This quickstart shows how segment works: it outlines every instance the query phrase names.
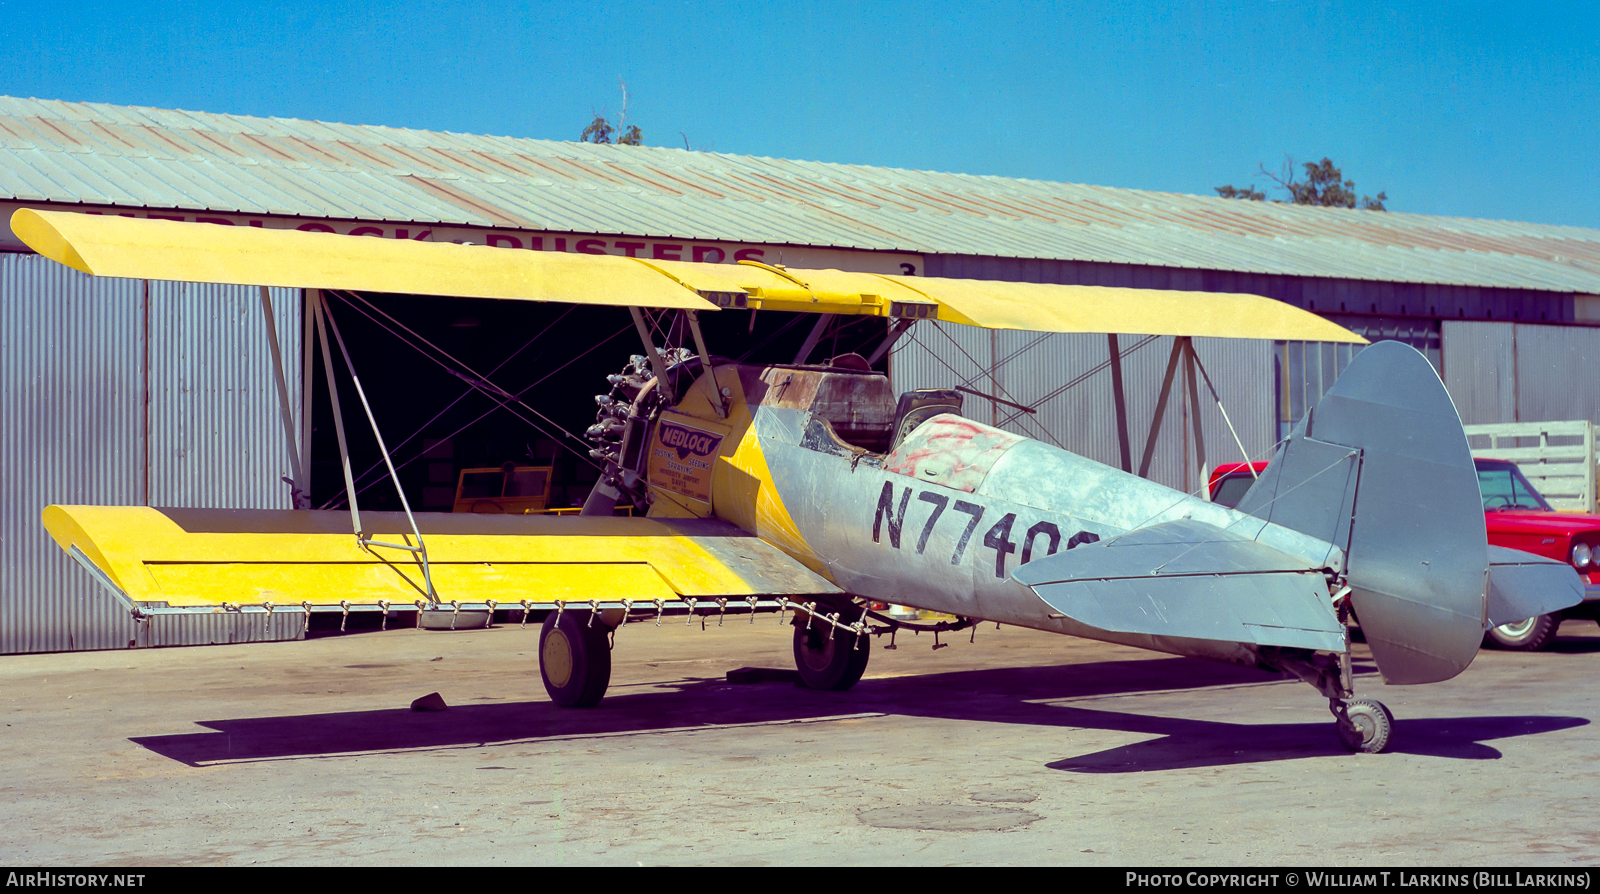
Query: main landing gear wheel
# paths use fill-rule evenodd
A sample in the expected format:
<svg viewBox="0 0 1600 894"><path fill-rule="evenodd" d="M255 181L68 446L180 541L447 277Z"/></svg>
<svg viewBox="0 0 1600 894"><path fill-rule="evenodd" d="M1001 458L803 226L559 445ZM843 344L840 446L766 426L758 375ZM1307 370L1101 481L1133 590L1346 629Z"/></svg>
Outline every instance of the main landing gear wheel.
<svg viewBox="0 0 1600 894"><path fill-rule="evenodd" d="M1490 628L1486 633L1486 642L1502 649L1518 651L1537 651L1542 649L1554 639L1560 624L1559 614L1550 613L1536 616L1517 622L1505 624Z"/></svg>
<svg viewBox="0 0 1600 894"><path fill-rule="evenodd" d="M796 617L793 646L795 661L803 684L810 689L841 691L849 689L861 679L868 662L871 638L866 634L860 636L838 629L818 620L810 620L809 629L806 621Z"/></svg>
<svg viewBox="0 0 1600 894"><path fill-rule="evenodd" d="M1389 748L1395 719L1388 708L1380 702L1367 699L1346 699L1332 702L1330 707L1336 717L1336 728L1342 744L1351 751L1357 753L1381 753Z"/></svg>
<svg viewBox="0 0 1600 894"><path fill-rule="evenodd" d="M608 636L610 629L596 617L591 625L589 613L561 612L547 615L541 631L539 645L539 665L544 685L553 702L563 707L592 707L599 703L607 690L611 669L611 657Z"/></svg>

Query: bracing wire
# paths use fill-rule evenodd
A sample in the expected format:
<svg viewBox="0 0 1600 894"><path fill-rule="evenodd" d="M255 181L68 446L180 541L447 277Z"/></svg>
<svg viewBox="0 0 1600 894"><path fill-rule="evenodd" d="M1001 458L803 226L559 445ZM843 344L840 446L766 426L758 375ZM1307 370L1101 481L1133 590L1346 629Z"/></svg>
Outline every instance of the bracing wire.
<svg viewBox="0 0 1600 894"><path fill-rule="evenodd" d="M374 305L361 297L360 300L375 312L470 375L472 379L459 376L492 397L505 397L539 418L562 434L581 443L581 439L564 429L557 423L503 389L493 385L481 374L464 362L445 351ZM433 361L448 370L448 366L437 358L430 357ZM340 296L349 303L349 297L345 295ZM582 456L587 457L587 445Z"/></svg>
<svg viewBox="0 0 1600 894"><path fill-rule="evenodd" d="M397 453L404 447L419 436L433 423L471 394L478 390L469 386L466 390L440 410L408 436L395 444L392 453ZM516 350L505 357L502 361L489 371L488 375L493 375L530 347L575 310L577 306L571 306L558 317ZM355 478L360 483L383 465L381 459ZM356 310L393 335L399 336L363 309L352 305ZM414 461L416 457L401 463L401 467ZM400 338L403 344L408 344L404 339ZM363 492L366 488L369 484L362 487Z"/></svg>
<svg viewBox="0 0 1600 894"><path fill-rule="evenodd" d="M471 378L457 374L447 363L423 350L416 344L367 312L350 300L351 296L339 293L329 292L341 298L348 305L367 316L376 324L444 369L462 379L497 402L497 409L504 409L542 434L552 437L556 442L570 451L582 461L594 467L599 468L588 455L586 442L582 451L564 443L556 435L512 407L513 403L542 420L560 434L575 441L579 438L521 400L520 395L536 386L538 381L514 395L493 385L469 366L415 332L359 295L354 296L374 312L410 336L470 374ZM632 327L630 325L598 343L585 352L539 380L544 380ZM340 497L336 496L321 508L327 508L336 504ZM379 482L373 481L362 487L358 493L362 492ZM419 454L401 465L406 465L423 455Z"/></svg>
<svg viewBox="0 0 1600 894"><path fill-rule="evenodd" d="M955 376L961 378L962 374L930 348L924 344L908 331L905 336L923 348L926 352ZM1024 419L1058 447L1065 449L1058 439L1036 420L1029 416ZM935 324L935 329L943 335L975 366L982 370L982 365L962 348L948 333ZM1002 386L999 390L1004 396L1011 397ZM972 379L962 378L962 385L969 384Z"/></svg>
<svg viewBox="0 0 1600 894"><path fill-rule="evenodd" d="M1111 360L1108 358L1035 401L1034 407L1041 406L1080 384L1111 366ZM1125 358L1141 348L1152 343L1161 336L1151 336L1144 337L1119 353ZM1001 425L1008 424L1022 414L1014 411L1011 415L1002 420Z"/></svg>
<svg viewBox="0 0 1600 894"><path fill-rule="evenodd" d="M497 409L504 409L542 433L550 434L533 421L522 415L508 404L512 401L538 415L542 418L546 418L520 400L520 396L568 366L626 332L632 331L634 327L631 323L593 345L582 353L572 358L565 364L553 370L515 394L508 392L485 379L477 378L469 378L453 370L437 358L429 356L426 352L381 321L368 314L359 307L351 304L357 311L361 312L374 322L402 342L435 362L448 372L461 378L474 388L496 400L496 406L451 433L451 437L471 426ZM383 316L414 337L449 359L471 372L470 368L435 346L374 306L362 299L373 311ZM687 510L688 507L657 486L646 482L648 487L659 496L663 496ZM582 461L597 469L601 468L586 453L580 454L573 451ZM385 479L378 479L358 489L358 495ZM424 455L420 453L396 467L396 469L402 468ZM550 424L563 434L575 437L551 421ZM326 508L336 505L337 497L321 507Z"/></svg>

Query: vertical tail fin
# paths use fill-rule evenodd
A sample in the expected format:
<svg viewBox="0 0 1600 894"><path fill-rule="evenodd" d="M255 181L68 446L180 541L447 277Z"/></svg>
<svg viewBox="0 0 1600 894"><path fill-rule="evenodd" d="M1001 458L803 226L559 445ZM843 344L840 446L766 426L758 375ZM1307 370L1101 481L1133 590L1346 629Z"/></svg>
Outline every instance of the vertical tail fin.
<svg viewBox="0 0 1600 894"><path fill-rule="evenodd" d="M1344 549L1351 598L1380 671L1389 683L1423 683L1449 679L1464 670L1476 655L1484 627L1488 553L1481 499L1471 455L1454 405L1427 359L1413 349L1395 342L1381 342L1363 349L1313 410L1301 421L1264 473L1238 506L1239 510L1331 542Z"/></svg>

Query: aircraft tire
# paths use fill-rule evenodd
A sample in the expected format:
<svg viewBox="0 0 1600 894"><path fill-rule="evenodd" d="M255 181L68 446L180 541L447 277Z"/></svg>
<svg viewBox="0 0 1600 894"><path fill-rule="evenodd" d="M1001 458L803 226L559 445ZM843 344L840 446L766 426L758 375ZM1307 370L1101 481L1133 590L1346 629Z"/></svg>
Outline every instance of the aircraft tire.
<svg viewBox="0 0 1600 894"><path fill-rule="evenodd" d="M1378 701L1366 699L1350 699L1344 701L1344 717L1336 716L1336 726L1341 743L1349 750L1355 753L1380 753L1386 751L1391 743L1394 721L1393 715L1385 705Z"/></svg>
<svg viewBox="0 0 1600 894"><path fill-rule="evenodd" d="M1500 649L1518 651L1536 651L1544 649L1555 637L1561 621L1559 613L1551 613L1490 628L1485 635L1485 643Z"/></svg>
<svg viewBox="0 0 1600 894"><path fill-rule="evenodd" d="M598 621L590 626L588 612L561 612L548 614L540 631L539 658L541 678L552 701L560 706L577 708L592 707L599 703L607 690L611 669L611 657L608 636L610 628Z"/></svg>
<svg viewBox="0 0 1600 894"><path fill-rule="evenodd" d="M840 691L850 689L862 678L869 659L871 639L870 635L859 636L835 629L828 625L813 622L808 630L805 621L796 619L794 635L794 657L803 685L810 689Z"/></svg>

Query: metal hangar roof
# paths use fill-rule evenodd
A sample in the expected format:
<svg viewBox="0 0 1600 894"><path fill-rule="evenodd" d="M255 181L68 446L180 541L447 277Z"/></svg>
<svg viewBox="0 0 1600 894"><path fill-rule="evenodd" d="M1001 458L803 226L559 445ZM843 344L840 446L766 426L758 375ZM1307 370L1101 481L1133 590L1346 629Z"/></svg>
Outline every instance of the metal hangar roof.
<svg viewBox="0 0 1600 894"><path fill-rule="evenodd" d="M1344 279L1498 287L1600 294L1600 229L1301 206L1063 183L732 155L655 147L628 147L44 100L0 97L0 202L200 211L657 237L939 254L1066 260Z"/></svg>

